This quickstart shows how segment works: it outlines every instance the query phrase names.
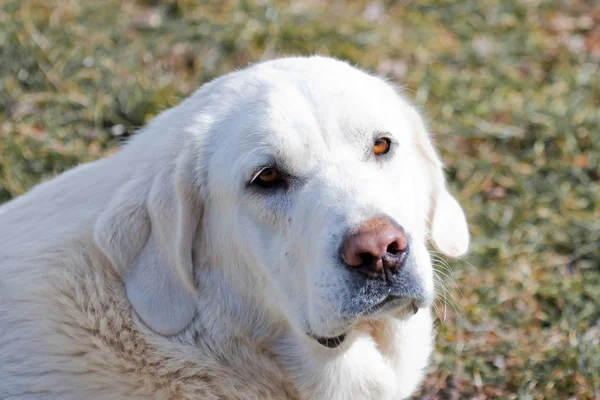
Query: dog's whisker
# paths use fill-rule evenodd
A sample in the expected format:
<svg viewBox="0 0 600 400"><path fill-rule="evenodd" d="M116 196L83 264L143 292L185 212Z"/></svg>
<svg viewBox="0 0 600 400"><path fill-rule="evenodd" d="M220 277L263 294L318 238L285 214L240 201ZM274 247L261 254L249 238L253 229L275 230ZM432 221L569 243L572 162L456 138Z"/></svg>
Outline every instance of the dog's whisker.
<svg viewBox="0 0 600 400"><path fill-rule="evenodd" d="M446 315L446 305L449 303L456 313L460 313L457 307L458 303L454 297L453 293L448 288L444 281L438 274L440 274L446 277L451 280L455 287L459 290L461 297L463 296L455 282L442 272L434 268L434 276L435 280L438 284L438 285L442 290L442 296L444 304L444 312Z"/></svg>
<svg viewBox="0 0 600 400"><path fill-rule="evenodd" d="M477 270L478 268L471 263L465 259L461 257L454 257L454 260L461 262L474 269ZM445 254L442 252L435 250L431 249L433 250L429 250L429 251L431 255L435 255L445 257Z"/></svg>
<svg viewBox="0 0 600 400"><path fill-rule="evenodd" d="M436 269L433 270L437 273L435 274L440 274L450 281L453 286L460 292L460 289L456 283L455 279L444 272ZM463 296L462 292L461 291L461 296Z"/></svg>

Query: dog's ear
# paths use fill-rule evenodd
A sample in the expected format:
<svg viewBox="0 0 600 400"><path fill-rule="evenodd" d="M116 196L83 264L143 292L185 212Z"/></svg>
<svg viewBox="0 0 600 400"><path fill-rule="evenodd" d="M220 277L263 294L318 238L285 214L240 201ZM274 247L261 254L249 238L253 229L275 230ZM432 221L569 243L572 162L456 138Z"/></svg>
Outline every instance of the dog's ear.
<svg viewBox="0 0 600 400"><path fill-rule="evenodd" d="M129 300L138 315L149 328L162 335L173 335L184 329L192 320L196 311L196 292L193 275L192 249L202 213L199 187L192 153L189 149L183 151L174 164L155 171L150 170L144 173L134 172L133 178L119 190L96 222L94 237L99 248L112 263L124 282Z"/></svg>
<svg viewBox="0 0 600 400"><path fill-rule="evenodd" d="M423 162L432 182L430 187L431 199L431 207L428 218L429 222L429 235L436 248L448 256L457 257L466 253L469 246L469 234L465 214L456 199L449 193L444 176L442 163L432 143L426 128L422 119L415 109L408 107L408 113L420 158Z"/></svg>

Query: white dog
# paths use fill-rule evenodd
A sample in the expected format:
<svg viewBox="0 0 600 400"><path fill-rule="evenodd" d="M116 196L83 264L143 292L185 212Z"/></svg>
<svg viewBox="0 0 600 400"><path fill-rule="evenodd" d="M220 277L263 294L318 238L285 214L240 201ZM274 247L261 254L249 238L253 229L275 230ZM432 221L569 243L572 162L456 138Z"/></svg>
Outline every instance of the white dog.
<svg viewBox="0 0 600 400"><path fill-rule="evenodd" d="M441 165L418 113L389 85L342 62L320 57L271 60L209 82L179 105L160 114L124 148L111 157L78 167L0 207L0 399L400 399L409 396L421 382L432 348L432 321L429 310L434 294L431 263L425 244L429 238L446 255L457 256L467 252L469 237L463 211L446 189Z"/></svg>

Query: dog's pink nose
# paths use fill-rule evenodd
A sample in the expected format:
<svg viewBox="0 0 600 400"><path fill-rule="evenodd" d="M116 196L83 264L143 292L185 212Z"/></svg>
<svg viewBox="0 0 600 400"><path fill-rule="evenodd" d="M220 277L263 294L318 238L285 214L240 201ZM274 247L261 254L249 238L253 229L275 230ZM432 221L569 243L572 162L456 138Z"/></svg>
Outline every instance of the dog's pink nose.
<svg viewBox="0 0 600 400"><path fill-rule="evenodd" d="M358 271L370 277L376 277L384 275L385 270L392 272L398 271L401 267L405 260L408 249L408 239L403 229L393 223L389 219L380 217L371 219L365 223L354 233L347 237L342 247L341 254L343 260L350 268L354 268Z"/></svg>

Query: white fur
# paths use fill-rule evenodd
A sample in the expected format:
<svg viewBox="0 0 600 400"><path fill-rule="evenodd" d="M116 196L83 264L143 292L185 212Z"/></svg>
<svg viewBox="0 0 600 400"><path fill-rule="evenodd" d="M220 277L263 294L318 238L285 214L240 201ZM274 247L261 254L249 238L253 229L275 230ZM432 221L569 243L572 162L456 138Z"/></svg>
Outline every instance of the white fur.
<svg viewBox="0 0 600 400"><path fill-rule="evenodd" d="M347 271L334 262L344 234L375 215L385 214L401 224L411 237L419 278L427 292L428 305L433 297L432 266L424 243L429 235L441 251L456 257L468 249L468 232L461 208L446 189L441 165L419 115L389 85L342 62L320 57L282 59L259 64L208 83L179 105L160 114L123 149L111 157L79 167L43 184L0 208L0 398L39 399L201 398L210 399L397 399L407 397L419 386L432 349L432 320L427 306L412 317L404 309L375 318L343 318L341 311L350 297ZM267 194L255 191L247 183L259 168L275 158L297 178L288 190ZM381 162L368 158L374 134L379 132L393 138L394 151ZM347 340L335 350L322 347L310 335L328 337L347 332Z"/></svg>

